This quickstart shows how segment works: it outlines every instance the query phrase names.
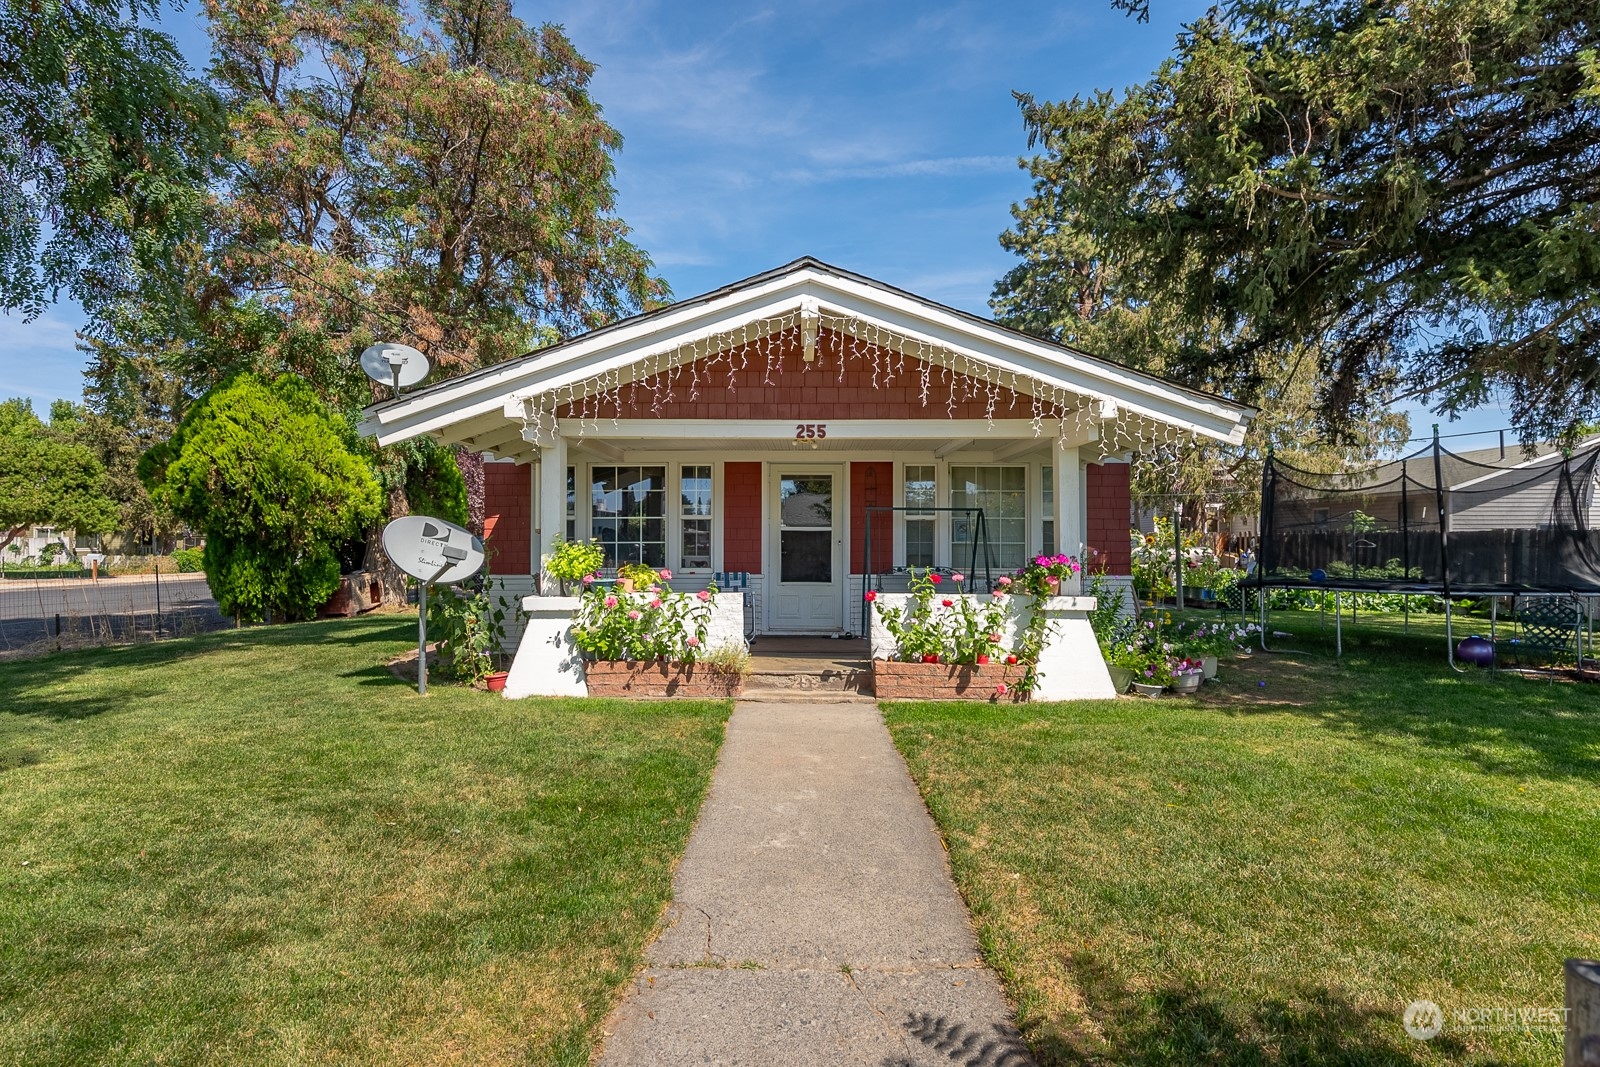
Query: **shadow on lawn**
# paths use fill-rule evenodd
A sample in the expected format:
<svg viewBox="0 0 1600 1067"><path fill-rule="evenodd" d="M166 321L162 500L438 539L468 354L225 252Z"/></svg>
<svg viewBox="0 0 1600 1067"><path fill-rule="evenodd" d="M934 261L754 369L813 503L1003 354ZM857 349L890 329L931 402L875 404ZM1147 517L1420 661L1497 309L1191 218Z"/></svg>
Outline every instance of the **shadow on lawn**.
<svg viewBox="0 0 1600 1067"><path fill-rule="evenodd" d="M1443 662L1400 653L1391 658L1349 654L1342 662L1297 653L1258 654L1229 664L1223 685L1202 689L1201 703L1232 715L1289 714L1386 742L1401 739L1419 742L1488 773L1592 780L1600 777L1600 761L1592 743L1593 730L1600 721L1600 685L1526 680L1514 675L1454 674Z"/></svg>
<svg viewBox="0 0 1600 1067"><path fill-rule="evenodd" d="M35 659L0 662L0 714L28 715L58 720L83 719L126 708L133 701L159 695L165 688L160 679L146 675L131 676L120 684L97 686L91 696L73 683L86 671L177 666L194 659L229 653L248 653L310 645L395 644L415 629L406 615L394 615L277 626L260 626L136 645L56 653ZM397 681L382 665L358 672L366 684L382 684L382 678Z"/></svg>
<svg viewBox="0 0 1600 1067"><path fill-rule="evenodd" d="M1400 1011L1358 1005L1324 987L1285 991L1285 995L1255 1001L1208 988L1171 984L1135 990L1092 954L1078 952L1068 962L1083 994L1085 1009L1100 1036L1091 1038L1080 1029L1047 1024L1034 1027L1028 1038L1042 1067L1131 1063L1191 1064L1209 1067L1258 1067L1263 1064L1300 1064L1309 1067L1401 1067L1463 1057L1467 1049L1447 1034L1425 1043L1408 1037L1403 1028Z"/></svg>

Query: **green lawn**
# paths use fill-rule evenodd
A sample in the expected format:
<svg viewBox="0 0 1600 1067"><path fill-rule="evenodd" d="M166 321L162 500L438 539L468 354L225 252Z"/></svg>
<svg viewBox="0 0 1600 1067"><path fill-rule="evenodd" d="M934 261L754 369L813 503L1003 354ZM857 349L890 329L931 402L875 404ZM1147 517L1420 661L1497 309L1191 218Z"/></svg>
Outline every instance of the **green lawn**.
<svg viewBox="0 0 1600 1067"><path fill-rule="evenodd" d="M1600 686L1449 674L1439 640L1411 641L1381 624L1360 635L1341 664L1325 656L1265 655L1231 663L1201 698L1007 707L916 704L886 706L890 727L949 842L956 878L975 915L983 944L1020 1008L1020 1021L1043 1064L1549 1064L1560 1060L1559 1032L1464 1032L1455 1023L1458 1008L1560 1008L1564 957L1600 953ZM1404 1006L1422 997L1439 1003L1447 1013L1446 1033L1426 1044L1407 1037L1400 1022ZM1300 645L1321 644L1314 617L1275 617Z"/></svg>
<svg viewBox="0 0 1600 1067"><path fill-rule="evenodd" d="M0 1064L585 1064L612 999L640 960L642 947L670 894L670 877L706 790L730 706L723 703L510 701L437 684L424 700L381 665L414 641L415 621L394 616L237 632L0 666Z"/></svg>

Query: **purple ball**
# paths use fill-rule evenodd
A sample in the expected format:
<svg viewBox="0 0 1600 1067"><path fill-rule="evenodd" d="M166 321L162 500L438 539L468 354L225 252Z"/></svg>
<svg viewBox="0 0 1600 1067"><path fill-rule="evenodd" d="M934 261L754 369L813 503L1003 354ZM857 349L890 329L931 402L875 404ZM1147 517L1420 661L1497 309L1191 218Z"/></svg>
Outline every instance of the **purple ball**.
<svg viewBox="0 0 1600 1067"><path fill-rule="evenodd" d="M1456 648L1456 656L1460 661L1482 667L1491 667L1495 660L1495 646L1492 642L1478 635L1472 635L1460 641Z"/></svg>

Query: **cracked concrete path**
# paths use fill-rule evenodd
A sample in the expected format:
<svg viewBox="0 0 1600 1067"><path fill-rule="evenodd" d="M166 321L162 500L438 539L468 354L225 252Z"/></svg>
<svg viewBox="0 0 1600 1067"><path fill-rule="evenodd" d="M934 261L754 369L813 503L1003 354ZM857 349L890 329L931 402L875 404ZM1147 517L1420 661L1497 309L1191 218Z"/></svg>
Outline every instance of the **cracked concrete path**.
<svg viewBox="0 0 1600 1067"><path fill-rule="evenodd" d="M939 838L874 704L740 703L732 716L713 784L675 879L667 927L647 952L648 963L609 1020L601 1067L748 1064L765 1067L858 1064L876 1067L1023 1067L1030 1064L994 975L982 964L967 913L952 884Z"/></svg>

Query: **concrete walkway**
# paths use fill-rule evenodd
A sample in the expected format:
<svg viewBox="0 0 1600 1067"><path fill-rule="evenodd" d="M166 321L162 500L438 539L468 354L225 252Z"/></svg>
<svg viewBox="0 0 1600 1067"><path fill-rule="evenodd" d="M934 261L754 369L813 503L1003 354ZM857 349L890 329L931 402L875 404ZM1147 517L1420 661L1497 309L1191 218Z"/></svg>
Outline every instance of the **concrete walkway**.
<svg viewBox="0 0 1600 1067"><path fill-rule="evenodd" d="M608 1023L602 1067L693 1064L822 1065L1020 1067L1032 1063L1009 1023L1009 1013L993 974L982 965L964 906L956 894L933 825L873 703L740 703L732 717L713 785L676 877L667 927L648 952L648 964Z"/></svg>

